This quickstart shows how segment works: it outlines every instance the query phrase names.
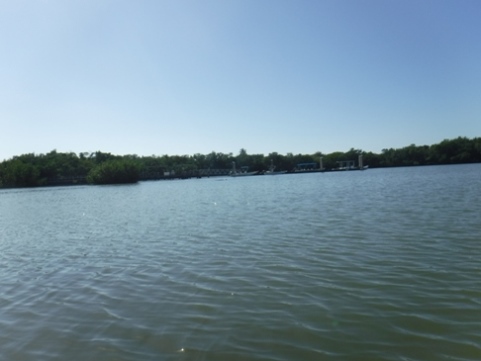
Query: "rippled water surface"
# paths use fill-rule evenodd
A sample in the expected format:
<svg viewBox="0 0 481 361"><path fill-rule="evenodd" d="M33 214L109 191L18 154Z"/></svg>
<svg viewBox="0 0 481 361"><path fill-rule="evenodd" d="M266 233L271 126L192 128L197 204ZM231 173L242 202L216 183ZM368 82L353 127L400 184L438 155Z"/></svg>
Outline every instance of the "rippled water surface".
<svg viewBox="0 0 481 361"><path fill-rule="evenodd" d="M0 191L0 360L415 360L481 360L481 164L471 165L386 169L351 172L147 182L129 186L73 187Z"/></svg>

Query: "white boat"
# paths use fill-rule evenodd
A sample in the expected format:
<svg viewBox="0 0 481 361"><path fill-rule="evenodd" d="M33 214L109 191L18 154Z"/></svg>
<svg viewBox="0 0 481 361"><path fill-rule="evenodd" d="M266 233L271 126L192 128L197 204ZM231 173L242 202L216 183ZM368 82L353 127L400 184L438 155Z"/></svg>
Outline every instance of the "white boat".
<svg viewBox="0 0 481 361"><path fill-rule="evenodd" d="M260 173L256 171L250 172L248 172L248 167L246 166L241 167L240 171L237 171L235 162L232 162L233 167L232 168L231 173L230 171L229 176L235 177L244 176L250 176L259 174Z"/></svg>
<svg viewBox="0 0 481 361"><path fill-rule="evenodd" d="M271 164L268 170L263 173L265 175L277 175L284 174L288 171L275 171L275 165L274 167L273 162L271 159Z"/></svg>

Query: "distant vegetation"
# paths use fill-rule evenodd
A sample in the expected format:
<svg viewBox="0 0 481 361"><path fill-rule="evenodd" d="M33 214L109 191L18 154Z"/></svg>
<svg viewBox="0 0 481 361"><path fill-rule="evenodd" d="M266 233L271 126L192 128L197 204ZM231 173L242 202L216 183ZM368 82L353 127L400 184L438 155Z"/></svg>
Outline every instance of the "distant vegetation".
<svg viewBox="0 0 481 361"><path fill-rule="evenodd" d="M273 152L266 156L262 154L248 154L243 148L237 155L212 152L206 155L200 154L177 156L145 156L129 155L119 156L98 151L93 153L59 153L54 150L46 154L25 154L0 162L0 187L30 187L69 184L102 184L133 183L143 179L160 179L174 175L177 177L210 174L215 171L226 172L232 167L232 162L236 162L237 166L249 166L249 170L256 171L267 170L272 163L276 166L276 170L294 170L299 163L319 163L321 155L324 169L332 169L338 166L337 161L353 160L357 161L359 154L363 155L364 164L371 168L384 167L469 163L481 162L481 138L459 137L451 140L444 140L438 144L419 146L413 144L399 149L383 149L380 155L353 148L346 152L336 152L328 154L317 153L308 155L290 153L283 155Z"/></svg>
<svg viewBox="0 0 481 361"><path fill-rule="evenodd" d="M130 159L111 159L96 165L89 171L86 177L86 182L94 184L109 184L132 183L138 182L141 168L141 164Z"/></svg>

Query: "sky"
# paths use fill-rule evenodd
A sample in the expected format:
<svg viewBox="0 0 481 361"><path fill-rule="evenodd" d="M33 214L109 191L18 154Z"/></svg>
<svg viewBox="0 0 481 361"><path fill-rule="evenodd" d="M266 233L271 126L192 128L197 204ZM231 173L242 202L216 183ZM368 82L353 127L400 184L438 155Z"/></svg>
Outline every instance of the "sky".
<svg viewBox="0 0 481 361"><path fill-rule="evenodd" d="M238 154L243 147L248 154L291 153L298 154L329 153L353 148L379 153L385 148L400 148L411 144L429 145L460 136L471 138L481 135L481 0L100 0L0 0L0 160L27 153L44 154L53 150L76 153L101 151L121 155L190 155L217 152Z"/></svg>

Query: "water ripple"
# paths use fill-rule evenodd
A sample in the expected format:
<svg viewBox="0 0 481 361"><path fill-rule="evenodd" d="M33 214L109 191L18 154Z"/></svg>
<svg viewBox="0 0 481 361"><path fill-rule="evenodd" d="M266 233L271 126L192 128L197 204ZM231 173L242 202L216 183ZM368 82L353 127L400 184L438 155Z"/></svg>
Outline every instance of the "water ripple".
<svg viewBox="0 0 481 361"><path fill-rule="evenodd" d="M237 179L142 183L136 186L94 187L0 192L0 304L1 310L0 359L11 360L163 360L397 360L455 360L472 361L481 359L481 245L479 241L481 168L475 165L462 167L437 167Z"/></svg>

